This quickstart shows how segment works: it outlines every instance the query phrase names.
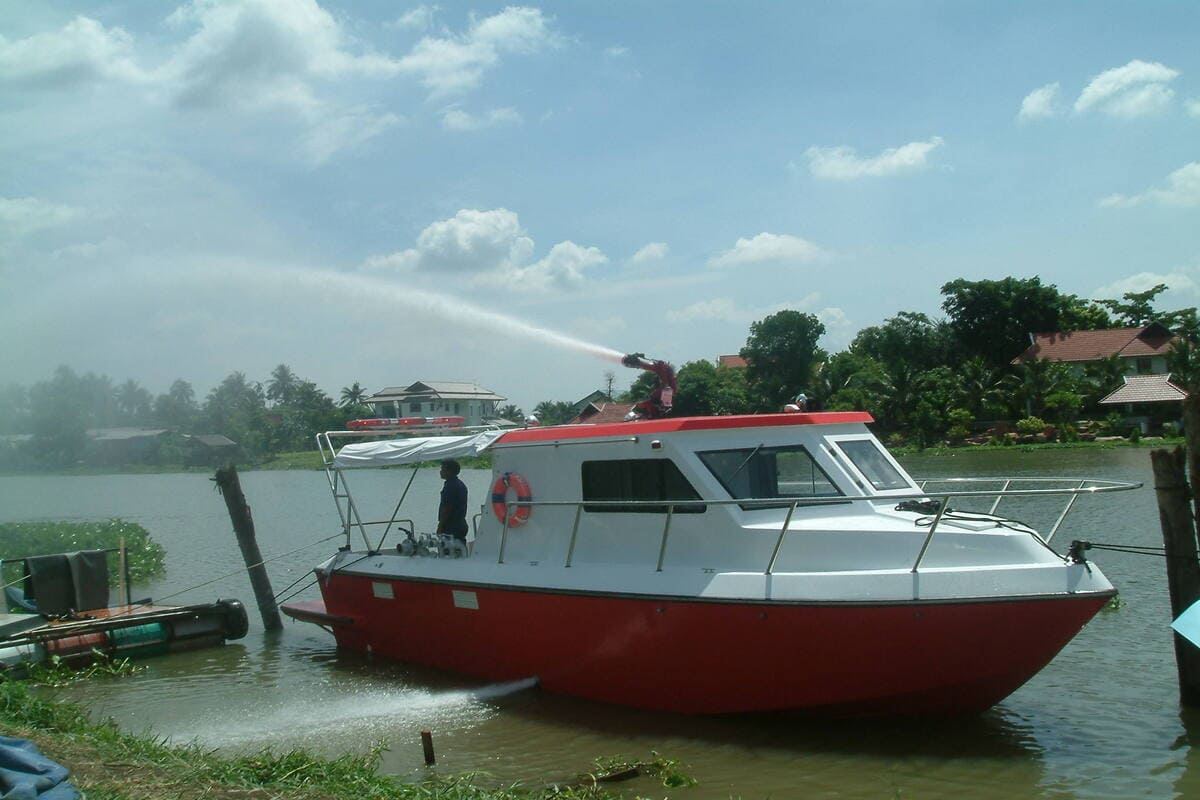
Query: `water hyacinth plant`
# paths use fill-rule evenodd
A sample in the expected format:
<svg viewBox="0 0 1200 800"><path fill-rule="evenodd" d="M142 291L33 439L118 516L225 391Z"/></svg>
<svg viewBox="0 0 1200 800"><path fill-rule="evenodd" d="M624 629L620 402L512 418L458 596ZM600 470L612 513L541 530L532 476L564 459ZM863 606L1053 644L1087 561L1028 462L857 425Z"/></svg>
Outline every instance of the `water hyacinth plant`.
<svg viewBox="0 0 1200 800"><path fill-rule="evenodd" d="M0 523L0 559L7 560L39 555L97 549L117 548L124 537L130 578L135 583L161 577L165 572L165 549L152 540L148 531L142 525L118 519L103 521L75 522L12 522ZM109 557L110 584L116 585L119 558Z"/></svg>

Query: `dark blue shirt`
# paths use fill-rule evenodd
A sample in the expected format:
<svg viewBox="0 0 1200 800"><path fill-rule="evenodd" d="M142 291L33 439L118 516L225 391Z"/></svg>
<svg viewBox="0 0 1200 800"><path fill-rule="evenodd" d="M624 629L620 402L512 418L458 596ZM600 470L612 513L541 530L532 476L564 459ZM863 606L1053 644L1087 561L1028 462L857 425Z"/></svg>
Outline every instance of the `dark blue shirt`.
<svg viewBox="0 0 1200 800"><path fill-rule="evenodd" d="M456 476L452 476L446 479L440 497L439 516L440 532L452 535L461 539L465 539L468 531L466 517L468 494L465 484Z"/></svg>

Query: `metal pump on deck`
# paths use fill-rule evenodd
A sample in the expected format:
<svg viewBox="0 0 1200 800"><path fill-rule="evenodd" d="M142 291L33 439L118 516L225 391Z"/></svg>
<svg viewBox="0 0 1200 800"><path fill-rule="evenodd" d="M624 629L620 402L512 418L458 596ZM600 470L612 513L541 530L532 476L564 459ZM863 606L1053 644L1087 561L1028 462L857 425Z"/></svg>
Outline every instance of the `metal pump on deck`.
<svg viewBox="0 0 1200 800"><path fill-rule="evenodd" d="M631 413L631 418L653 419L664 417L670 413L673 403L673 399L677 386L675 370L669 363L661 360L647 359L643 353L631 353L624 356L621 361L624 366L643 369L655 375L657 379L653 390L647 399L637 403Z"/></svg>

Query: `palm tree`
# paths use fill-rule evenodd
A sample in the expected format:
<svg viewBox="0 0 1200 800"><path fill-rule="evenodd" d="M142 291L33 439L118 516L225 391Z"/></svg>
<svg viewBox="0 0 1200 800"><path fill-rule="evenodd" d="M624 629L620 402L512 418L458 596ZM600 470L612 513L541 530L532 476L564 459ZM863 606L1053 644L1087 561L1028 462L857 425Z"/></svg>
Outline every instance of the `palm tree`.
<svg viewBox="0 0 1200 800"><path fill-rule="evenodd" d="M342 388L341 392L339 405L343 408L364 404L368 395L366 390L356 381L351 386Z"/></svg>
<svg viewBox="0 0 1200 800"><path fill-rule="evenodd" d="M500 418L519 423L524 422L525 415L522 409L513 404L508 404L501 407L497 413Z"/></svg>
<svg viewBox="0 0 1200 800"><path fill-rule="evenodd" d="M131 378L115 389L115 400L117 408L123 422L130 423L144 421L149 417L152 399L148 391Z"/></svg>
<svg viewBox="0 0 1200 800"><path fill-rule="evenodd" d="M1004 408L1004 393L1001 375L995 370L991 369L981 357L976 356L962 364L957 370L960 383L960 395L958 399L959 406L970 411L975 418L986 418L989 413Z"/></svg>
<svg viewBox="0 0 1200 800"><path fill-rule="evenodd" d="M266 397L276 403L286 403L298 387L300 382L294 372L285 364L280 363L271 373L271 378L268 382Z"/></svg>
<svg viewBox="0 0 1200 800"><path fill-rule="evenodd" d="M1015 372L1008 377L1007 382L1011 389L1015 399L1014 410L1020 413L1023 404L1025 414L1029 416L1042 416L1045 412L1045 402L1047 397L1057 392L1074 390L1073 383L1068 367L1060 362L1038 359L1022 362Z"/></svg>

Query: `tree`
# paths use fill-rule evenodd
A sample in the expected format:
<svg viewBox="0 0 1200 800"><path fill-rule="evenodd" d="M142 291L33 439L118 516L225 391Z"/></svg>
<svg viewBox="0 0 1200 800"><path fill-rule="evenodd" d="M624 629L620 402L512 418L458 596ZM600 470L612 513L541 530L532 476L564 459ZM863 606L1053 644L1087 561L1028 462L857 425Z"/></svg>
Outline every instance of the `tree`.
<svg viewBox="0 0 1200 800"><path fill-rule="evenodd" d="M298 388L300 381L288 365L281 363L275 367L267 384L266 398L276 403L287 403L292 393Z"/></svg>
<svg viewBox="0 0 1200 800"><path fill-rule="evenodd" d="M1003 374L999 371L991 369L981 357L976 356L957 367L958 391L955 401L957 406L969 412L974 419L991 417L1003 413L1006 405Z"/></svg>
<svg viewBox="0 0 1200 800"><path fill-rule="evenodd" d="M1116 314L1118 324L1129 327L1141 327L1157 321L1172 330L1186 328L1188 322L1195 317L1196 308L1192 307L1169 312L1159 312L1154 309L1154 299L1170 287L1166 284L1160 283L1151 288L1141 292L1128 292L1123 294L1121 300L1103 299L1095 301Z"/></svg>
<svg viewBox="0 0 1200 800"><path fill-rule="evenodd" d="M340 398L339 406L345 408L353 406L364 405L368 396L367 391L356 381L351 386L342 388Z"/></svg>
<svg viewBox="0 0 1200 800"><path fill-rule="evenodd" d="M286 402L277 404L272 410L278 415L273 429L274 435L271 443L273 451L313 449L315 435L319 432L341 427L344 421L333 401L311 381L297 379L294 385L290 390Z"/></svg>
<svg viewBox="0 0 1200 800"><path fill-rule="evenodd" d="M29 392L25 387L12 383L0 390L0 433L12 434L28 432L30 423L30 409Z"/></svg>
<svg viewBox="0 0 1200 800"><path fill-rule="evenodd" d="M207 395L203 411L204 420L211 432L222 434L237 442L245 453L252 457L261 457L270 453L270 441L264 392L260 383L248 381L243 372L234 371Z"/></svg>
<svg viewBox="0 0 1200 800"><path fill-rule="evenodd" d="M95 380L90 381L77 375L69 366L60 365L50 380L34 383L29 392L30 418L32 438L30 452L32 462L46 466L59 467L74 464L83 458L87 442L86 431L92 421L91 409L95 398L89 396L89 390L95 388Z"/></svg>
<svg viewBox="0 0 1200 800"><path fill-rule="evenodd" d="M793 310L784 310L753 323L746 344L740 351L740 356L747 360L746 380L752 402L758 410L778 410L798 394L809 390L812 364L825 359L826 355L816 344L825 331L823 324L813 315Z"/></svg>
<svg viewBox="0 0 1200 800"><path fill-rule="evenodd" d="M648 371L641 371L631 384L628 390L620 394L618 398L620 402L639 402L648 398L652 392L657 382L657 377L652 373Z"/></svg>
<svg viewBox="0 0 1200 800"><path fill-rule="evenodd" d="M1118 353L1086 364L1084 368L1084 377L1081 387L1083 391L1086 406L1096 410L1098 401L1122 385L1124 376L1127 372L1125 361Z"/></svg>
<svg viewBox="0 0 1200 800"><path fill-rule="evenodd" d="M542 401L534 407L533 414L542 425L550 425L563 424L576 416L574 403L566 401Z"/></svg>
<svg viewBox="0 0 1200 800"><path fill-rule="evenodd" d="M949 327L945 322L935 322L923 313L903 311L879 325L866 328L858 333L849 348L851 352L870 357L883 364L906 363L918 370L925 370L947 364L951 349L951 339Z"/></svg>
<svg viewBox="0 0 1200 800"><path fill-rule="evenodd" d="M884 365L871 356L849 350L835 354L815 368L813 383L817 397L828 410L849 410L870 411L878 420L881 416L881 401L884 389L890 382Z"/></svg>
<svg viewBox="0 0 1200 800"><path fill-rule="evenodd" d="M191 432L200 412L191 383L177 378L172 384L166 394L159 395L154 404L154 417L158 424L176 428L186 432Z"/></svg>
<svg viewBox="0 0 1200 800"><path fill-rule="evenodd" d="M499 418L518 423L523 423L525 419L525 415L522 409L513 404L506 404L497 411Z"/></svg>
<svg viewBox="0 0 1200 800"><path fill-rule="evenodd" d="M1007 383L1011 390L1012 408L1016 415L1040 417L1045 416L1047 398L1057 393L1075 391L1075 381L1068 366L1060 362L1034 359L1022 363L1009 377Z"/></svg>
<svg viewBox="0 0 1200 800"><path fill-rule="evenodd" d="M744 369L721 366L715 366L706 359L685 363L677 373L678 390L674 399L673 416L702 416L747 413L750 409L746 393Z"/></svg>
<svg viewBox="0 0 1200 800"><path fill-rule="evenodd" d="M115 397L117 410L120 416L120 421L127 424L135 424L147 422L151 416L152 399L150 393L130 377L120 386L116 390Z"/></svg>
<svg viewBox="0 0 1200 800"><path fill-rule="evenodd" d="M941 291L945 299L942 305L962 359L980 356L991 368L999 368L1007 365L1028 346L1030 333L1072 330L1083 320L1089 320L1094 325L1098 318L1087 302L1075 296L1061 293L1053 285L1043 286L1039 278L1020 279L1007 277L998 281L992 280L970 281L960 279L943 284Z"/></svg>

